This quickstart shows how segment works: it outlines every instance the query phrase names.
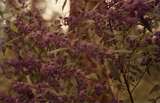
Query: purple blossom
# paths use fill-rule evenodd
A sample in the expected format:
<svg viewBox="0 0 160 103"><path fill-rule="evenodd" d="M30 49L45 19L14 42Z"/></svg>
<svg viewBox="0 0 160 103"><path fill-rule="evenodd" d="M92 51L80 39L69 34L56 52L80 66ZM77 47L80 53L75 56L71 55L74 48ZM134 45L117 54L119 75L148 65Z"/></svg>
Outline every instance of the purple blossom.
<svg viewBox="0 0 160 103"><path fill-rule="evenodd" d="M160 36L159 31L151 36L147 31L143 38L140 37L143 31L136 29L137 24L146 22L153 18L153 23L155 23L155 15L150 15L150 10L153 11L152 3L151 3L146 0L111 0L110 2L93 0L92 1L86 0L80 1L71 0L71 12L69 17L65 18L65 24L68 25L70 30L65 34L58 31L52 31L45 21L42 18L38 10L34 10L34 6L30 11L21 11L16 13L16 19L7 23L4 31L8 39L2 42L0 37L0 48L11 49L15 54L14 58L3 60L0 67L5 71L5 75L11 75L6 73L13 73L17 80L11 85L11 92L7 91L9 95L0 94L0 102L9 103L47 103L45 102L54 103L84 103L82 102L97 103L105 102L112 103L119 103L119 98L114 97L109 88L112 88L112 85L106 85L107 81L116 82L118 78L118 86L113 86L114 87L119 90L119 85L124 85L118 77L124 73L129 74L132 68L132 61L136 63L138 59L130 56L135 56L134 53L145 52L147 47L147 52L149 51L149 55L144 55L143 54L140 68L143 65L154 65L154 63L159 63L160 51ZM144 40L144 44L143 49L139 46L142 42L136 41L140 39ZM87 6L93 1L93 10L89 10ZM134 55L128 55L128 51L126 54L126 49L131 51ZM23 5L26 0L17 0ZM154 49L148 51L148 46L153 46ZM65 48L65 51L58 51L62 48ZM109 101L105 99L106 96L109 97ZM123 71L123 67L127 67L126 70ZM2 44L7 42L7 46ZM56 51L52 56L52 52ZM98 35L98 42L96 41ZM118 50L115 53L114 50ZM130 84L132 81L128 81Z"/></svg>
<svg viewBox="0 0 160 103"><path fill-rule="evenodd" d="M5 94L0 92L0 101L4 103L19 103L16 99L15 97L9 96Z"/></svg>
<svg viewBox="0 0 160 103"><path fill-rule="evenodd" d="M95 85L95 91L96 95L101 96L99 95L103 94L104 90L105 92L105 88L104 84L98 83Z"/></svg>
<svg viewBox="0 0 160 103"><path fill-rule="evenodd" d="M112 103L119 103L119 101L115 98L113 98L111 102Z"/></svg>
<svg viewBox="0 0 160 103"><path fill-rule="evenodd" d="M41 64L40 66L40 61L37 59L32 57L29 57L25 58L15 58L7 61L6 64L15 68L13 69L18 73L22 72L25 73L30 73L34 71L36 71L40 68Z"/></svg>
<svg viewBox="0 0 160 103"><path fill-rule="evenodd" d="M15 84L14 82L12 89L13 87L13 89L17 94L17 98L19 102L24 103L35 103L33 102L34 100L34 95L32 91L32 87L29 85L22 82L16 82Z"/></svg>
<svg viewBox="0 0 160 103"><path fill-rule="evenodd" d="M68 44L68 38L63 36L58 35L54 33L46 33L48 34L44 35L44 41L47 42L48 42L56 46L61 47L66 47Z"/></svg>
<svg viewBox="0 0 160 103"><path fill-rule="evenodd" d="M73 48L74 51L73 52L78 55L81 53L84 53L88 56L95 59L95 60L99 61L103 61L104 58L108 57L107 53L104 52L106 51L93 44L89 42L83 41L81 41L76 43L75 44Z"/></svg>
<svg viewBox="0 0 160 103"><path fill-rule="evenodd" d="M50 78L56 78L57 76L57 79L60 75L61 71L59 67L58 67L54 64L42 64L42 66L40 72L41 72L43 76L47 78L47 77Z"/></svg>
<svg viewBox="0 0 160 103"><path fill-rule="evenodd" d="M18 59L11 59L13 60L8 60L6 64L15 68L16 71L18 71L22 70L23 66L22 65L22 61Z"/></svg>

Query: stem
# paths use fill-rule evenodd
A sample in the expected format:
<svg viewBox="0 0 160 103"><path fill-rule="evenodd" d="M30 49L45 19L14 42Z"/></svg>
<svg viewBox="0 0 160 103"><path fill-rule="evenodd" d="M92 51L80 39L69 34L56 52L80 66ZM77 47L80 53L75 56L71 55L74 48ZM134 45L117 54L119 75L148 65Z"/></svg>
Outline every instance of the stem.
<svg viewBox="0 0 160 103"><path fill-rule="evenodd" d="M109 87L109 89L113 98L117 100L118 102L119 103L119 101L118 97L117 92L114 87L113 85L113 81L110 77L109 74L110 76L110 69L107 68L103 70L106 72L103 72L105 77L106 77L107 82Z"/></svg>
<svg viewBox="0 0 160 103"><path fill-rule="evenodd" d="M109 26L112 33L113 33L113 30L110 18L109 21Z"/></svg>
<svg viewBox="0 0 160 103"><path fill-rule="evenodd" d="M24 36L19 36L11 40L6 42L5 45L5 46L9 45L13 42L17 40L22 39L20 38Z"/></svg>
<svg viewBox="0 0 160 103"><path fill-rule="evenodd" d="M33 85L33 84L29 75L28 76L27 74L26 79L29 84L29 85Z"/></svg>
<svg viewBox="0 0 160 103"><path fill-rule="evenodd" d="M130 96L131 103L134 103L134 100L132 94L130 90L129 84L127 80L126 76L123 72L124 83L125 82L129 96Z"/></svg>
<svg viewBox="0 0 160 103"><path fill-rule="evenodd" d="M99 6L101 4L105 1L103 0L100 1L100 2L95 5L95 7L90 11L95 11Z"/></svg>
<svg viewBox="0 0 160 103"><path fill-rule="evenodd" d="M129 95L131 103L134 103L134 101L131 90L130 91L130 87L126 76L125 69L127 68L123 65L121 65L121 69L122 67L121 71L124 81L125 84L127 88L127 91ZM124 63L123 62L123 64L124 64Z"/></svg>

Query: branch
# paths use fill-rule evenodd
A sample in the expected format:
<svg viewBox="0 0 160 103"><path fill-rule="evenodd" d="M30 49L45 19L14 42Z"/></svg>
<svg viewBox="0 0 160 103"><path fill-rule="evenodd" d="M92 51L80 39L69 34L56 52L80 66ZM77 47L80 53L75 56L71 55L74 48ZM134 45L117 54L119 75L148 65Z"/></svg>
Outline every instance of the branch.
<svg viewBox="0 0 160 103"><path fill-rule="evenodd" d="M130 87L126 76L125 70L125 66L123 65L121 65L121 71L124 81L125 84L127 88L127 91L129 95L131 103L134 103L134 101L131 90L130 91Z"/></svg>
<svg viewBox="0 0 160 103"><path fill-rule="evenodd" d="M129 96L130 96L131 103L134 103L134 98L133 100L132 92L130 90L129 84L127 79L125 73L123 73L124 82L125 82Z"/></svg>

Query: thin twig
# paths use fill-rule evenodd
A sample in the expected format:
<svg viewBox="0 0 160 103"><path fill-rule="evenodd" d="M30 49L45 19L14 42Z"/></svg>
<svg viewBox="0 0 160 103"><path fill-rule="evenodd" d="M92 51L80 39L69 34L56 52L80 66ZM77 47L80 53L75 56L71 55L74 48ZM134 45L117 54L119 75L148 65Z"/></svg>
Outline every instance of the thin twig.
<svg viewBox="0 0 160 103"><path fill-rule="evenodd" d="M121 65L121 71L124 81L125 84L127 88L127 91L129 95L131 103L134 103L134 101L131 90L130 91L130 87L126 76L125 68L126 69L125 65ZM123 62L122 64L124 64ZM122 62L122 61L121 60L121 62Z"/></svg>
<svg viewBox="0 0 160 103"><path fill-rule="evenodd" d="M131 103L134 103L134 99L133 98L131 90L130 92L130 87L127 79L125 73L123 73L124 82L125 82L129 96L130 96Z"/></svg>
<svg viewBox="0 0 160 103"><path fill-rule="evenodd" d="M91 11L95 11L100 5L100 4L104 2L104 0L102 0L98 3L97 3Z"/></svg>
<svg viewBox="0 0 160 103"><path fill-rule="evenodd" d="M113 33L113 30L110 18L109 21L109 26L112 33Z"/></svg>

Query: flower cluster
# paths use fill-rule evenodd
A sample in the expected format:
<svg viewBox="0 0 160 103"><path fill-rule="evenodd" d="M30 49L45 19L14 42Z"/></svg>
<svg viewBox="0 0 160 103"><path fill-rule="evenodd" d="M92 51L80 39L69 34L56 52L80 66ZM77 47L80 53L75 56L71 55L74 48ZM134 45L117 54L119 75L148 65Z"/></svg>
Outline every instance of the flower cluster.
<svg viewBox="0 0 160 103"><path fill-rule="evenodd" d="M103 61L105 57L106 58L108 58L112 55L111 54L107 54L107 50L101 48L97 46L95 46L97 45L89 42L83 41L78 42L78 41L74 44L73 48L73 52L78 55L80 55L80 53L84 53L91 58L93 58L98 61Z"/></svg>
<svg viewBox="0 0 160 103"><path fill-rule="evenodd" d="M31 57L27 57L29 58L19 58L18 60L18 58L10 60L8 60L5 64L10 66L14 67L14 68L17 73L22 72L30 73L31 72L36 71L36 69L40 67L40 61L35 58Z"/></svg>
<svg viewBox="0 0 160 103"><path fill-rule="evenodd" d="M17 102L15 98L11 96L9 96L3 93L0 93L0 101L4 103L20 103L18 102Z"/></svg>

